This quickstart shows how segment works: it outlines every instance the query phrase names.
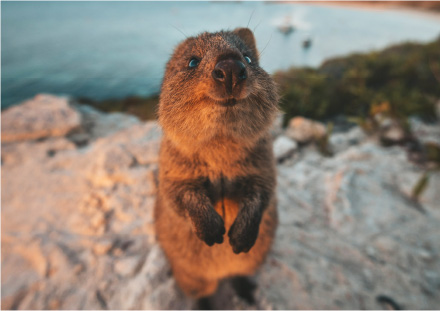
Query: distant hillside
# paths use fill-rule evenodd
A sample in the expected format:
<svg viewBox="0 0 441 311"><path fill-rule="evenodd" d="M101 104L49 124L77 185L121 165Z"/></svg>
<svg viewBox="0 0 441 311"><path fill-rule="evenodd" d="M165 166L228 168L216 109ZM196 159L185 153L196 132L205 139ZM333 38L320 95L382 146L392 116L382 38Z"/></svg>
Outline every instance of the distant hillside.
<svg viewBox="0 0 441 311"><path fill-rule="evenodd" d="M426 10L434 12L440 12L440 1L319 1L315 1L311 3L318 4L325 4L346 5L361 6L384 7L402 7L416 9Z"/></svg>

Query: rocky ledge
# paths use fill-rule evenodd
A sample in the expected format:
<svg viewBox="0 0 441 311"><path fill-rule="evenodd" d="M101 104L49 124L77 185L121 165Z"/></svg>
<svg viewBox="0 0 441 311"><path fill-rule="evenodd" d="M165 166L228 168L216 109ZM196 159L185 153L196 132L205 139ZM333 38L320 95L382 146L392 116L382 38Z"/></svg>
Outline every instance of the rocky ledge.
<svg viewBox="0 0 441 311"><path fill-rule="evenodd" d="M155 122L141 122L134 117L121 114L104 114L86 106L77 105L67 99L46 95L40 95L26 103L2 112L2 237L2 309L192 309L195 303L182 295L171 275L169 266L155 238L152 213L156 190L157 160L161 130ZM375 138L366 136L358 126L346 132L330 134L328 140L335 154L326 158L311 144L304 141L324 132L324 126L303 124L311 121L298 119L285 131L276 124L273 130L275 141L274 147L278 158L278 192L280 223L271 253L255 277L258 286L255 292L256 302L251 305L234 294L228 281L222 284L212 302L217 309L387 309L400 307L407 309L440 309L440 257L439 170L431 170L408 160L408 152L400 146L381 147ZM439 142L439 126L415 123L419 134ZM415 198L414 188L423 175L425 177L421 193ZM315 133L294 133L296 125L304 131L312 128Z"/></svg>

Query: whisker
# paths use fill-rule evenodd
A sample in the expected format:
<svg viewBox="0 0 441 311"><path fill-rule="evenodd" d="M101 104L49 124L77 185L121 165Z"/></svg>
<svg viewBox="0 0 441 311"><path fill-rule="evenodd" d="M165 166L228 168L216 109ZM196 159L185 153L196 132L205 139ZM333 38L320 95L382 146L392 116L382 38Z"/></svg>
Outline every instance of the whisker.
<svg viewBox="0 0 441 311"><path fill-rule="evenodd" d="M188 37L185 33L175 26L173 25L169 25L171 26L177 30L178 31L185 36L186 40Z"/></svg>
<svg viewBox="0 0 441 311"><path fill-rule="evenodd" d="M265 46L259 54L258 56L260 59L260 57L263 53L270 42L272 38L272 35L274 34L271 34L270 38Z"/></svg>
<svg viewBox="0 0 441 311"><path fill-rule="evenodd" d="M253 32L255 32L258 26L261 24L262 20L260 20L258 24L254 27Z"/></svg>
<svg viewBox="0 0 441 311"><path fill-rule="evenodd" d="M255 8L252 12L246 27L248 28L252 17L254 14L255 10Z"/></svg>

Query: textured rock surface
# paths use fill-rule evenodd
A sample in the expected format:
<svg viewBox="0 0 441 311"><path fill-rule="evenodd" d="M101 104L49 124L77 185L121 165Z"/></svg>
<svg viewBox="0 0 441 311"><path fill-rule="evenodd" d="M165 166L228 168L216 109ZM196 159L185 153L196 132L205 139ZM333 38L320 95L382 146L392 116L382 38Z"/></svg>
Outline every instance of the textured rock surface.
<svg viewBox="0 0 441 311"><path fill-rule="evenodd" d="M67 98L56 97L51 95L41 94L32 99L27 101L21 105L15 106L1 113L1 118L2 142L9 142L14 141L36 139L49 136L63 136L80 125L81 120L78 112L69 107Z"/></svg>
<svg viewBox="0 0 441 311"><path fill-rule="evenodd" d="M2 147L2 309L192 309L196 304L182 295L170 273L170 268L156 242L152 214L156 188L157 157L161 132L155 122L137 123L101 138L95 137L90 128L83 130L90 144L79 147L71 139L62 137L9 144ZM212 301L214 308L235 309L385 309L391 306L378 301L381 296L389 297L404 309L439 309L439 242L439 172L430 173L429 183L418 202L411 200L412 190L424 170L407 160L406 151L400 147L383 148L369 139L352 140L350 131L347 137L340 137L340 141L351 141L333 157L323 157L311 147L297 151L293 157L278 165L278 192L280 224L272 251L255 277L258 286L255 293L256 302L251 306L234 294L228 281L223 282Z"/></svg>
<svg viewBox="0 0 441 311"><path fill-rule="evenodd" d="M293 153L297 148L297 143L294 141L284 136L280 136L275 139L275 140L273 144L273 150L275 158L279 160L287 157Z"/></svg>
<svg viewBox="0 0 441 311"><path fill-rule="evenodd" d="M407 161L406 153L399 147L385 149L372 142L366 142L359 146L354 146L332 158L324 158L317 154L307 153L294 164L279 166L279 196L280 224L277 241L271 259L275 266L265 265L260 275L273 274L272 286L279 289L277 294L279 299L275 308L326 309L377 309L382 307L375 299L383 295L390 297L405 309L439 309L439 172L432 173L428 186L419 203L410 199L413 187L421 174L420 169ZM287 273L291 278L283 278Z"/></svg>
<svg viewBox="0 0 441 311"><path fill-rule="evenodd" d="M337 153L343 151L347 149L351 146L359 144L367 138L366 134L363 131L360 127L354 127L343 133L342 132L336 133L331 134L329 138L329 143L333 152Z"/></svg>
<svg viewBox="0 0 441 311"><path fill-rule="evenodd" d="M379 124L379 134L381 139L386 142L393 143L398 143L404 141L406 137L406 133L404 129L399 123L399 122L393 119L383 117L380 115L377 116L379 117L377 121Z"/></svg>
<svg viewBox="0 0 441 311"><path fill-rule="evenodd" d="M14 158L17 153L22 155L22 159L4 161L2 171L2 306L7 309L17 307L27 309L93 309L162 308L158 297L164 296L174 286L173 282L163 284L168 268L160 250L154 242L152 211L155 192L154 172L156 168L160 131L154 122L138 125L98 140L93 145L75 149L68 141L57 142L58 149L52 153L54 141L16 143L15 148L2 149L2 157L7 159Z"/></svg>
<svg viewBox="0 0 441 311"><path fill-rule="evenodd" d="M291 119L286 130L286 135L291 138L300 143L306 143L312 141L317 140L326 135L326 129L324 125L318 122L301 117L295 117Z"/></svg>
<svg viewBox="0 0 441 311"><path fill-rule="evenodd" d="M410 118L409 122L413 133L421 142L426 143L434 143L439 144L440 142L440 131L439 127L431 125L424 124L422 121L417 118Z"/></svg>
<svg viewBox="0 0 441 311"><path fill-rule="evenodd" d="M74 105L74 108L78 110L82 117L82 130L78 131L74 134L79 134L87 135L87 140L94 140L98 138L107 136L129 127L133 125L140 124L139 119L134 116L117 112L109 113L103 113L98 111L90 106L84 105Z"/></svg>

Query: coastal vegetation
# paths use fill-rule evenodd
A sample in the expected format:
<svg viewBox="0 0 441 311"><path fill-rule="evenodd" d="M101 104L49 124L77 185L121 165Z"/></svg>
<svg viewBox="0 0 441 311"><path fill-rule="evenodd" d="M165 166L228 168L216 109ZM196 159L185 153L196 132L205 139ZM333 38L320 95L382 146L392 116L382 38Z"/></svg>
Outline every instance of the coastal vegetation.
<svg viewBox="0 0 441 311"><path fill-rule="evenodd" d="M380 110L395 117L401 118L413 115L418 116L428 121L432 120L436 117L435 108L439 99L440 87L439 75L440 67L440 41L438 39L430 43L424 44L406 43L390 47L382 51L363 54L355 54L326 61L318 68L293 68L275 73L274 78L279 85L282 96L281 107L285 114L284 124L294 116L302 116L313 119L324 120L340 115L352 118L366 118Z"/></svg>

